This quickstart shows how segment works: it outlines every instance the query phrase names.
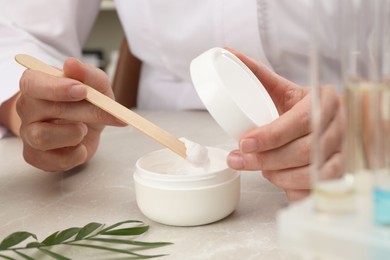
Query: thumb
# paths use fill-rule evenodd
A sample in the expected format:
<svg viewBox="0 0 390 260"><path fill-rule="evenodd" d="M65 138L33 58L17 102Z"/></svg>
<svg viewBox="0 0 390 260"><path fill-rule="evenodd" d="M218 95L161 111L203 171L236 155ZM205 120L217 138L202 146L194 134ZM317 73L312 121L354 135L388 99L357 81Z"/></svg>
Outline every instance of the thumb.
<svg viewBox="0 0 390 260"><path fill-rule="evenodd" d="M264 64L256 61L239 52L235 50L230 48L225 48L231 52L243 62L254 74L259 80L270 95L280 114L285 112L290 109L292 105L298 102L307 93L304 89L298 85L282 77L271 70Z"/></svg>

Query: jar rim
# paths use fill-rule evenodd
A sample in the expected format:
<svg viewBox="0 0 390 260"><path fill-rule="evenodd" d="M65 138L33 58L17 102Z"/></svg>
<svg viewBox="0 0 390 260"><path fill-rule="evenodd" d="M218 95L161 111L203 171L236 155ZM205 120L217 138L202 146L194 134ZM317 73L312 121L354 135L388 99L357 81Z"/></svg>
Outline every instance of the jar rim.
<svg viewBox="0 0 390 260"><path fill-rule="evenodd" d="M181 160L182 158L178 156L168 149L163 149L155 151L145 155L136 161L136 174L143 179L158 182L165 183L174 183L197 182L211 182L224 180L234 177L231 175L237 172L226 165L226 159L228 152L222 149L214 147L207 147L208 150L211 156L218 156L219 159L223 160L222 167L216 166L215 168L211 168L212 171L203 173L185 174L175 174L161 173L148 169L152 165L148 165L148 163L158 162L159 159L164 160L164 159Z"/></svg>

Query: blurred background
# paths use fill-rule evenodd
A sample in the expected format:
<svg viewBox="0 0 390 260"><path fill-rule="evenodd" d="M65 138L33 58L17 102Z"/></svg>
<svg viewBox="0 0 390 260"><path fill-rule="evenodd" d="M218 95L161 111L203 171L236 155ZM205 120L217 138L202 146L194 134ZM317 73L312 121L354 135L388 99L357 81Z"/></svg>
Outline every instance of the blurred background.
<svg viewBox="0 0 390 260"><path fill-rule="evenodd" d="M91 33L83 49L83 61L90 64L98 67L106 71L110 78L113 79L113 77L118 57L119 48L124 35L120 22L115 9L114 0L103 0L101 4L101 9Z"/></svg>

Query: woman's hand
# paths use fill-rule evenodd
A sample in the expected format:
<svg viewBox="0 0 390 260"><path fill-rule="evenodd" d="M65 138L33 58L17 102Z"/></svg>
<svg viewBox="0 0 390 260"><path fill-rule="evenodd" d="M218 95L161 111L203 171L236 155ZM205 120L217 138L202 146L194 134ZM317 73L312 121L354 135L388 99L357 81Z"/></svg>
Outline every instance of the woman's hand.
<svg viewBox="0 0 390 260"><path fill-rule="evenodd" d="M239 58L250 68L262 83L270 95L278 110L280 117L269 124L251 130L240 139L239 150L232 151L228 158L228 163L231 168L242 170L261 170L264 177L277 186L284 189L290 200L298 200L306 196L310 193L311 184L310 171L312 140L311 119L311 97L309 89L301 87L269 70L265 65L257 63L242 54L232 51ZM321 137L321 142L326 144L326 152L327 157L326 168L333 169L340 167L339 161L341 146L340 98L333 87L326 86L321 88L321 103L322 111L321 120L325 130ZM338 171L330 170L331 174Z"/></svg>
<svg viewBox="0 0 390 260"><path fill-rule="evenodd" d="M116 119L97 107L84 100L86 96L86 89L82 82L113 98L113 93L110 87L108 78L103 71L81 63L72 57L64 62L64 73L67 78L56 77L41 72L26 70L20 79L20 97L17 104L17 110L22 122L20 132L24 147L23 154L26 161L31 164L46 171L64 171L84 163L92 157L98 146L100 135L105 125L124 125Z"/></svg>

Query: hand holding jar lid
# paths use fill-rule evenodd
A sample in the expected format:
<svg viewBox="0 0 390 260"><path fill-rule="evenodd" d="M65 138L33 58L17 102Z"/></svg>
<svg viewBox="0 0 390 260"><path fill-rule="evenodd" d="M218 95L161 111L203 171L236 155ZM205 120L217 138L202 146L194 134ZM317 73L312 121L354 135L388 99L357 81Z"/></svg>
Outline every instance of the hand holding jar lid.
<svg viewBox="0 0 390 260"><path fill-rule="evenodd" d="M191 73L195 87L205 105L210 113L223 129L239 142L239 149L231 152L227 160L230 167L239 170L261 170L264 177L280 188L284 189L290 200L297 200L308 195L311 187L310 178L311 130L311 98L309 88L304 88L278 75L263 64L253 60L242 54L230 49L214 48L202 54L191 63ZM340 131L338 121L339 95L330 88L324 88L321 102L328 108L321 119L329 123L328 134L324 136L329 144L329 158L338 153L338 139L330 136L339 136Z"/></svg>

